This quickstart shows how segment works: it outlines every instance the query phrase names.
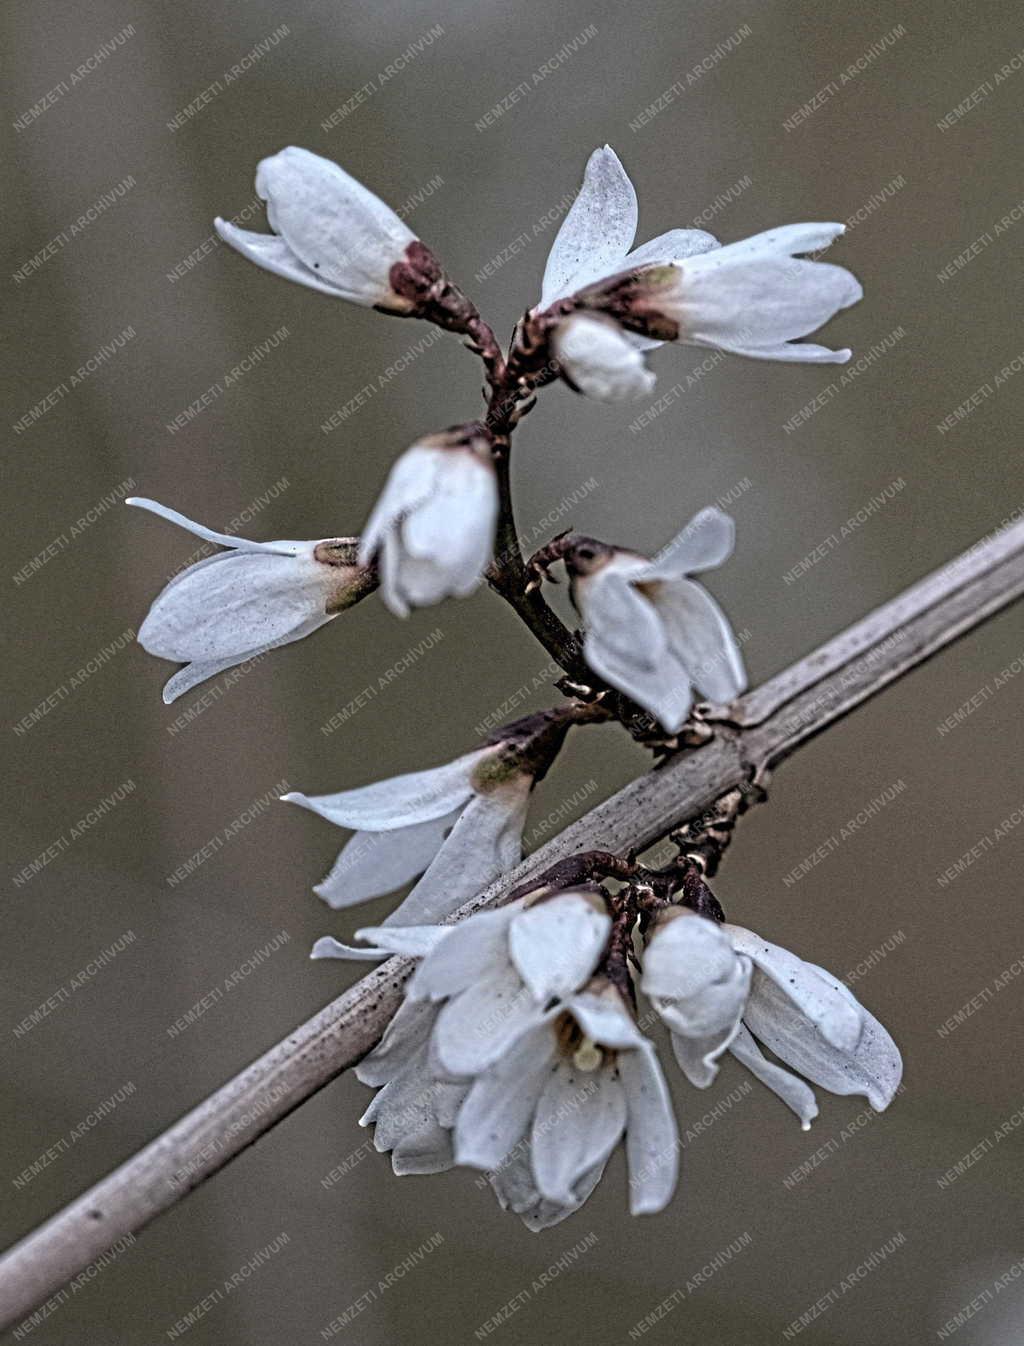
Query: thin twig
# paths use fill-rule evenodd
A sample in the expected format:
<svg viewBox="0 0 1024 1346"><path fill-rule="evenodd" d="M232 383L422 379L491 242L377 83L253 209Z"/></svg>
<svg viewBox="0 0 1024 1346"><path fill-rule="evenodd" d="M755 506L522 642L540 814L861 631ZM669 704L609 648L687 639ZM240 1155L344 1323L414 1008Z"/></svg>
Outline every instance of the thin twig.
<svg viewBox="0 0 1024 1346"><path fill-rule="evenodd" d="M756 777L871 696L1024 594L1024 524L1023 520L976 546L720 713L713 738L702 748L676 756L633 782L576 822L454 915L458 920L480 907L498 904L527 879L579 850L635 851L655 843L728 791ZM118 1238L136 1232L225 1165L373 1047L400 1002L402 985L411 968L407 960L393 957L307 1021L132 1158L8 1252L0 1262L0 1327L9 1326L91 1263Z"/></svg>
<svg viewBox="0 0 1024 1346"><path fill-rule="evenodd" d="M524 368L521 349L514 340L507 361L501 354L492 330L482 319L477 319L472 332L475 347L484 363L488 387L487 406L484 422L491 439L499 502L494 558L486 573L489 585L508 603L569 677L577 680L584 675L579 643L549 606L538 588L531 588L519 541L511 484L511 458L512 436L521 416L528 410L534 388L552 373L549 366Z"/></svg>

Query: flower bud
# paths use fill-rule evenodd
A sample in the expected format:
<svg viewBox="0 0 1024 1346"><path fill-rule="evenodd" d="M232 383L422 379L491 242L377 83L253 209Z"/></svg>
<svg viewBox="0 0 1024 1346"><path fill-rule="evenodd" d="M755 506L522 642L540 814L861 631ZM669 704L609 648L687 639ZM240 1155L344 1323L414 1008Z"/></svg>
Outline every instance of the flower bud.
<svg viewBox="0 0 1024 1346"><path fill-rule="evenodd" d="M449 596L465 597L476 588L492 552L498 509L498 491L489 438L477 422L425 437L406 451L395 464L362 534L359 557L364 565L379 557L382 597L394 614L405 617L412 608L434 604Z"/></svg>
<svg viewBox="0 0 1024 1346"><path fill-rule="evenodd" d="M164 701L169 703L200 682L255 655L303 638L372 591L378 584L373 570L356 562L356 539L343 538L304 542L280 541L262 543L217 533L152 500L131 497L125 502L148 510L227 550L193 564L173 578L154 602L137 636L149 654L187 664L164 686Z"/></svg>
<svg viewBox="0 0 1024 1346"><path fill-rule="evenodd" d="M578 392L606 401L615 402L635 398L649 392L654 387L655 377L645 366L641 352L612 320L596 315L575 312L557 326L552 339L554 351L564 378Z"/></svg>
<svg viewBox="0 0 1024 1346"><path fill-rule="evenodd" d="M273 233L268 235L245 230L219 218L214 222L219 235L239 252L268 271L350 302L399 314L411 313L415 303L408 297L396 293L391 282L391 268L406 261L413 245L423 246L393 210L338 165L307 150L291 146L259 162L256 178L256 192L267 204L267 218Z"/></svg>

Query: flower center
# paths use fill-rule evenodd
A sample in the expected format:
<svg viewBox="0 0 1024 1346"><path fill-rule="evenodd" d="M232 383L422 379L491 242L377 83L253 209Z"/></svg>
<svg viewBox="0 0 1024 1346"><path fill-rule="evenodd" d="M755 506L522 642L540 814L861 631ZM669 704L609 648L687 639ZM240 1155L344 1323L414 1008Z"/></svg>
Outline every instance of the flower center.
<svg viewBox="0 0 1024 1346"><path fill-rule="evenodd" d="M571 1059L575 1068L583 1073L590 1073L598 1069L604 1064L605 1050L583 1032L574 1018L567 1012L559 1016L555 1026L559 1050L562 1055Z"/></svg>

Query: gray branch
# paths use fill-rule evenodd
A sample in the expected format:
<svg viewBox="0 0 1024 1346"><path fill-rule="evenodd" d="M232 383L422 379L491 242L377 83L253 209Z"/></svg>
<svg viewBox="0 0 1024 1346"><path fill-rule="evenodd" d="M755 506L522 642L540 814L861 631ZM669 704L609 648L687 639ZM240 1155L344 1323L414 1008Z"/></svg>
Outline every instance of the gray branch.
<svg viewBox="0 0 1024 1346"><path fill-rule="evenodd" d="M457 920L479 907L498 904L517 884L567 855L593 848L615 851L647 847L702 811L719 796L786 758L801 744L1024 593L1024 525L1022 521L986 539L726 709L710 717L716 732L706 745L678 755L632 783L584 816L455 914ZM393 957L290 1034L129 1160L0 1258L0 1327L9 1326L89 1265L119 1238L136 1232L201 1184L373 1047L398 1005L410 962Z"/></svg>

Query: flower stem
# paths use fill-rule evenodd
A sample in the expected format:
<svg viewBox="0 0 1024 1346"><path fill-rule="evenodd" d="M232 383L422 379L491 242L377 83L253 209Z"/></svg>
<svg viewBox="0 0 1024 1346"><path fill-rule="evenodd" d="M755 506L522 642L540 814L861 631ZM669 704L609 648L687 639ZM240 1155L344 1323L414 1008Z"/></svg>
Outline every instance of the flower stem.
<svg viewBox="0 0 1024 1346"><path fill-rule="evenodd" d="M538 589L529 587L529 577L519 542L511 488L511 438L518 421L529 411L533 390L546 371L522 371L514 343L506 360L491 328L482 318L476 317L467 325L467 334L484 364L489 392L484 423L491 438L493 459L497 478L499 503L494 559L485 576L493 590L509 604L569 677L580 682L587 676L579 642L549 606Z"/></svg>

